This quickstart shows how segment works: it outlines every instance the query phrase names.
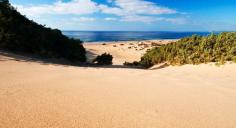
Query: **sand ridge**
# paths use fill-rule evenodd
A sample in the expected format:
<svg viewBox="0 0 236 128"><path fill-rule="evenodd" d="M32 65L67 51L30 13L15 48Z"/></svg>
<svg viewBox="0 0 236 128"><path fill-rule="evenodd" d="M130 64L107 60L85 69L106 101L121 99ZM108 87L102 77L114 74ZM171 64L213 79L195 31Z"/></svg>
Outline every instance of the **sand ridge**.
<svg viewBox="0 0 236 128"><path fill-rule="evenodd" d="M214 65L206 64L195 66L191 65L187 65L179 67L173 67L171 66L157 70L150 70L104 67L78 67L31 61L20 61L23 59L14 55L10 56L0 55L0 127L3 128L104 128L235 128L236 124L236 64L227 64L224 66L218 67Z"/></svg>

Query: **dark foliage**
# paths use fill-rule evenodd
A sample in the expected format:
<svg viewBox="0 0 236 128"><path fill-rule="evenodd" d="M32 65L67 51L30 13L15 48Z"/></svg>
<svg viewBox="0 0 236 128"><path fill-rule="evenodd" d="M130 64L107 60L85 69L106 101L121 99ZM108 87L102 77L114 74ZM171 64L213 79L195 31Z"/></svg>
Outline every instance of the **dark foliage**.
<svg viewBox="0 0 236 128"><path fill-rule="evenodd" d="M108 54L109 53L105 53L101 55L100 55L95 58L93 62L99 65L112 65L112 61L113 59L112 55Z"/></svg>
<svg viewBox="0 0 236 128"><path fill-rule="evenodd" d="M141 59L140 64L146 67L148 67L165 62L166 62L172 65L196 64L198 64L211 62L215 62L219 64L223 64L227 61L232 61L236 62L236 32L225 32L217 35L213 34L205 37L194 35L190 37L184 38L174 43L163 45L159 47L153 49L147 52Z"/></svg>
<svg viewBox="0 0 236 128"><path fill-rule="evenodd" d="M135 61L131 63L130 62L126 62L122 65L129 66L134 66L135 67L140 66L140 63L136 61Z"/></svg>
<svg viewBox="0 0 236 128"><path fill-rule="evenodd" d="M82 62L86 61L85 53L86 53L81 41L79 40L70 39L62 34L60 30L47 28L32 21L23 16L19 13L9 4L7 0L1 0L0 3L0 48L9 50L15 52L21 52L39 55L43 57L52 58L63 58L67 59L71 61L77 61Z"/></svg>

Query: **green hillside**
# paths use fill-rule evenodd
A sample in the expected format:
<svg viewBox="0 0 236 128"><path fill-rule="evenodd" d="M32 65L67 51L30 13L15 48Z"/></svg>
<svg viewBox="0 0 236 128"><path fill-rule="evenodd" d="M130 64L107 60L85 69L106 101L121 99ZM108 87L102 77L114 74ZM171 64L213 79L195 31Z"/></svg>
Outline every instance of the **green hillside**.
<svg viewBox="0 0 236 128"><path fill-rule="evenodd" d="M160 47L155 48L147 52L141 59L140 64L146 67L148 67L165 62L166 62L172 65L196 64L198 64L211 62L215 62L219 64L223 64L227 61L232 61L236 62L236 32L225 32L217 35L213 34L203 37L202 36L194 35L190 37L184 38L180 40L175 43L167 44Z"/></svg>
<svg viewBox="0 0 236 128"><path fill-rule="evenodd" d="M78 40L70 39L62 34L60 30L55 29L47 28L28 19L22 15L18 12L9 4L8 0L0 0L0 48L9 50L15 52L20 52L33 54L38 55L49 58L63 58L67 59L71 61L82 62L86 61L85 50L82 44L82 41Z"/></svg>

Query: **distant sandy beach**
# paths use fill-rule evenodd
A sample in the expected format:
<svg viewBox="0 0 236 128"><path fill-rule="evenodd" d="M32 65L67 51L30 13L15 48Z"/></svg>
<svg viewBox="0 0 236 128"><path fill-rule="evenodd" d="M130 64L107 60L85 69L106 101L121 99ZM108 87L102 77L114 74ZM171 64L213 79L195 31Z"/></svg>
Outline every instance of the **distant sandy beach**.
<svg viewBox="0 0 236 128"><path fill-rule="evenodd" d="M115 44L84 44L88 50L90 59L91 60L98 54L105 52L111 53L114 57L114 65L108 67L80 67L55 64L32 60L28 58L9 53L0 53L0 128L236 128L236 64L228 64L218 67L213 64L204 64L196 66L191 65L187 65L179 67L168 67L156 70L129 69L124 67L117 68L115 65L122 65L124 61L132 61L139 60L141 55L150 47L145 45L135 48L139 44L130 42L123 45L122 41ZM162 43L170 43L164 40Z"/></svg>
<svg viewBox="0 0 236 128"><path fill-rule="evenodd" d="M177 41L178 40L174 40L168 39L170 40L155 40L137 41L126 41L108 42L92 42L86 43L85 41L84 45L87 50L87 58L89 58L88 62L89 61L92 61L96 56L102 54L106 52L111 54L114 58L113 59L113 64L116 65L123 65L124 62L128 62L139 61L143 54L145 54L148 49L152 49L154 47L160 46L160 45L169 43Z"/></svg>

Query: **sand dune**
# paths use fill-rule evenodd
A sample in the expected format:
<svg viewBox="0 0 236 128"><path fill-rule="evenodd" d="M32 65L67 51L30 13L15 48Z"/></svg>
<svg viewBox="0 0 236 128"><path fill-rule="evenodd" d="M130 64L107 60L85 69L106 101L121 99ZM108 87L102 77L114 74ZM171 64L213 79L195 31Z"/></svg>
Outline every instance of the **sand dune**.
<svg viewBox="0 0 236 128"><path fill-rule="evenodd" d="M0 127L3 128L236 128L236 64L229 64L219 67L212 65L202 65L196 66L188 65L180 67L169 67L157 70L126 69L122 68L90 68L67 66L36 62L32 61L17 61L18 56L8 57L0 55Z"/></svg>

